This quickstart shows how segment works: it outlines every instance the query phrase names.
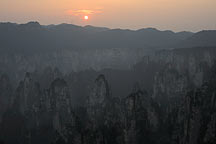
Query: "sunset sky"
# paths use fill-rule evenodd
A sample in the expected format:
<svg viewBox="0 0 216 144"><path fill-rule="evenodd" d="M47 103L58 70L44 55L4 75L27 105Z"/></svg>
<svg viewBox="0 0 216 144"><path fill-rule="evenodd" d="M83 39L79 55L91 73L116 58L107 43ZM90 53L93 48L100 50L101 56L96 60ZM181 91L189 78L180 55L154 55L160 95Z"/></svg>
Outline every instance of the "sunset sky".
<svg viewBox="0 0 216 144"><path fill-rule="evenodd" d="M37 21L43 24L49 24L72 23L78 25L86 25L103 26L113 28L123 28L136 29L150 27L154 27L163 30L170 29L176 31L188 30L193 31L197 31L205 29L216 29L216 0L0 0L0 22L10 22L25 23L29 21ZM84 20L84 16L88 16L90 18L88 20Z"/></svg>

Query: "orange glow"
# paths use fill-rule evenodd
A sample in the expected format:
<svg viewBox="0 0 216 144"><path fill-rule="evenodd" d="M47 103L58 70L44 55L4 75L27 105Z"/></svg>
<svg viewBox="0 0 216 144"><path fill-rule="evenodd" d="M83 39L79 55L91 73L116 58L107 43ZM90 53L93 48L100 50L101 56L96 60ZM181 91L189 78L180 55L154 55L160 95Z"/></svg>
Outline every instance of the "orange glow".
<svg viewBox="0 0 216 144"><path fill-rule="evenodd" d="M49 24L72 23L78 25L85 25L84 21L89 21L90 25L110 27L110 28L114 28L137 29L147 27L155 27L162 30L171 29L177 31L187 30L198 31L202 29L215 29L216 25L216 18L215 20L216 10L215 6L216 4L216 0L0 0L0 22L10 22L25 23L29 21L37 21L43 24ZM88 20L84 20L84 16L89 16Z"/></svg>
<svg viewBox="0 0 216 144"><path fill-rule="evenodd" d="M87 20L90 18L88 16L84 16L84 19Z"/></svg>

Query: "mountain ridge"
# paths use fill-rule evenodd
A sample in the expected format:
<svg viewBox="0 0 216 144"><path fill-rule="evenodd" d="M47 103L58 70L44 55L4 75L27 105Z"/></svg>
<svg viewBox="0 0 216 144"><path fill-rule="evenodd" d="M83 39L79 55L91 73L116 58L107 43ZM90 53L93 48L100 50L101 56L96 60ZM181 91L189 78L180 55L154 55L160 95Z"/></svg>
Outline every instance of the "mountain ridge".
<svg viewBox="0 0 216 144"><path fill-rule="evenodd" d="M156 28L150 27L142 28L134 30L130 29L118 28L111 28L98 26L90 25L81 26L73 24L66 23L54 24L43 25L41 24L37 21L30 21L26 23L19 23L21 24L10 22L0 22L0 26L2 24L13 24L18 26L19 25L24 25L22 26L29 25L33 25L31 26L35 25L33 26L39 25L43 27L49 27L64 26L68 26L80 28L99 28L109 30L115 30L130 31L138 32L139 31L148 31L163 32L181 33L183 32L190 33L195 33L193 32L187 31L183 31L175 32L171 30L160 30Z"/></svg>
<svg viewBox="0 0 216 144"><path fill-rule="evenodd" d="M86 26L83 27L69 24L51 25L44 26L37 22L30 22L25 24L5 23L0 23L0 64L4 67L8 67L9 64L13 65L15 69L20 69L21 67L25 69L34 69L41 66L45 67L48 65L54 65L61 68L64 72L73 70L78 71L90 68L97 70L106 68L123 69L128 69L145 56L159 50L166 49L182 48L216 46L216 31L202 31L198 33L180 32L176 33L171 31L161 31L154 28L150 28L138 30L118 29L110 29L102 27Z"/></svg>

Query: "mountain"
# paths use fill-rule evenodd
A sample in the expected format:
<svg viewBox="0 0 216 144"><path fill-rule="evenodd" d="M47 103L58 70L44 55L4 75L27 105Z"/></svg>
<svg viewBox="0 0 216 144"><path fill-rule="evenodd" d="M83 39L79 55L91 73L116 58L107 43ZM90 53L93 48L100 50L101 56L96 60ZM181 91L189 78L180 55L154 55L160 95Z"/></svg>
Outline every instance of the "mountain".
<svg viewBox="0 0 216 144"><path fill-rule="evenodd" d="M216 30L203 30L205 31L201 31L197 33L196 33L190 37L177 44L176 47L183 48L183 47L185 48L190 47L205 46L216 46Z"/></svg>
<svg viewBox="0 0 216 144"><path fill-rule="evenodd" d="M171 31L161 31L151 28L136 30L110 29L102 27L87 26L83 27L70 24L50 25L41 25L37 22L30 22L25 24L5 23L0 23L0 52L1 57L0 59L1 71L5 72L6 67L12 67L16 71L31 71L39 67L45 67L51 65L55 67L59 67L62 71L67 72L73 70L78 71L89 68L98 69L108 68L123 69L129 68L146 54L158 49L165 48L188 37L193 34L189 32L179 33L175 33Z"/></svg>
<svg viewBox="0 0 216 144"><path fill-rule="evenodd" d="M40 25L38 22L28 22L30 23L22 24L4 23L0 23L0 37L1 41L0 45L5 49L11 48L18 51L22 48L24 50L28 50L30 46L32 50L33 48L43 50L50 48L56 49L54 48L83 49L99 49L106 48L111 49L115 48L122 49L128 48L132 49L138 49L140 48L146 51L146 49L154 47L155 48L165 48L170 45L178 42L191 36L193 33L187 32L175 33L171 31L161 31L152 28L142 29L136 31L119 29L110 29L102 27L95 27L90 25L83 27L70 24L51 25L45 26Z"/></svg>
<svg viewBox="0 0 216 144"><path fill-rule="evenodd" d="M88 25L84 27L83 28L89 31L97 32L101 32L106 31L111 29L104 27L97 27L89 25Z"/></svg>
<svg viewBox="0 0 216 144"><path fill-rule="evenodd" d="M216 99L215 95L216 91L216 47L195 47L193 48L185 48L170 50L161 50L145 57L131 69L123 70L109 69L97 70L89 70L67 73L63 73L57 68L53 69L49 67L43 70L39 68L33 72L27 72L21 81L16 85L14 80L6 74L0 74L0 141L10 144L22 143L45 144L120 144L215 144L216 140ZM18 76L18 72L12 71L14 75Z"/></svg>
<svg viewBox="0 0 216 144"><path fill-rule="evenodd" d="M89 69L99 70L108 68L124 70L129 69L146 55L150 54L158 50L180 47L184 47L188 48L192 46L197 46L214 45L215 31L202 31L197 33L185 32L180 32L176 33L171 31L161 31L154 28L147 28L138 30L118 29L111 29L102 27L86 26L83 27L70 24L50 25L41 25L37 22L30 22L25 24L5 23L0 23L0 73L11 73L12 71L17 72L17 78L25 75L20 75L28 71L32 72L38 69L44 69L49 66L59 68L64 73L74 71L79 71Z"/></svg>

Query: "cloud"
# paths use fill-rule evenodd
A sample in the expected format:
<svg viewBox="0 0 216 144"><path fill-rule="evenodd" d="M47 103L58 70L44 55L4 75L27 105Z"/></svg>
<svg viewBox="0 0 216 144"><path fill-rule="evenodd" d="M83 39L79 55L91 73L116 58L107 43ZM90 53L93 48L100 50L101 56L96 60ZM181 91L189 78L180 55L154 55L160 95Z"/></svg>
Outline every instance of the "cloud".
<svg viewBox="0 0 216 144"><path fill-rule="evenodd" d="M76 16L85 15L90 15L99 13L103 13L102 12L101 10L90 10L85 9L81 10L67 10L66 13L68 15Z"/></svg>

